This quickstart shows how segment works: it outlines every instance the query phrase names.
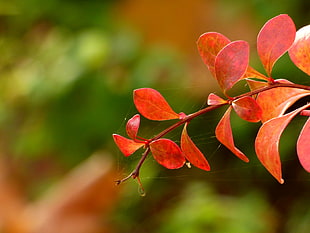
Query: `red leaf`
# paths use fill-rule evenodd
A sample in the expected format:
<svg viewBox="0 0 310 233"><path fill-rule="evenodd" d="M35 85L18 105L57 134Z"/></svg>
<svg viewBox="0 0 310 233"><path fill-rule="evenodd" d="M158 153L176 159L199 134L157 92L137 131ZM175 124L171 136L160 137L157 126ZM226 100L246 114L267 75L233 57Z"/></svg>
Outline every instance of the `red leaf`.
<svg viewBox="0 0 310 233"><path fill-rule="evenodd" d="M113 134L113 138L118 147L121 151L126 157L129 156L144 145L146 143L139 143L134 141L130 139L128 139L124 137L117 134Z"/></svg>
<svg viewBox="0 0 310 233"><path fill-rule="evenodd" d="M260 121L262 115L262 111L260 107L257 103L252 97L246 96L232 102L232 106L237 114L238 116L247 121L252 122L256 122Z"/></svg>
<svg viewBox="0 0 310 233"><path fill-rule="evenodd" d="M310 29L310 25L307 25L297 31L295 40L292 46L289 50L289 55L291 59L297 67L309 75L310 75Z"/></svg>
<svg viewBox="0 0 310 233"><path fill-rule="evenodd" d="M270 78L271 72L274 64L290 47L293 43L295 38L296 31L294 23L290 17L284 13L273 18L266 22L266 23L260 31L257 38L257 48L258 54L267 73Z"/></svg>
<svg viewBox="0 0 310 233"><path fill-rule="evenodd" d="M208 32L200 36L197 42L198 50L202 59L214 77L216 77L216 75L214 65L216 57L220 51L224 47L231 42L228 38L221 34L216 32ZM249 78L249 77L262 79L267 80L267 77L266 77L262 74L251 67L248 67L247 71L244 76L243 78Z"/></svg>
<svg viewBox="0 0 310 233"><path fill-rule="evenodd" d="M304 169L308 172L310 172L310 130L310 119L309 117L303 128L299 136L297 143L297 152L299 160Z"/></svg>
<svg viewBox="0 0 310 233"><path fill-rule="evenodd" d="M126 125L126 131L128 136L134 140L136 139L138 131L140 124L140 116L141 115L137 114L135 115L130 119L128 121Z"/></svg>
<svg viewBox="0 0 310 233"><path fill-rule="evenodd" d="M134 103L138 111L145 117L151 120L164 120L177 119L179 118L179 114L175 113L162 95L157 91L153 89L149 88L140 88L142 89L138 89L134 90Z"/></svg>
<svg viewBox="0 0 310 233"><path fill-rule="evenodd" d="M230 121L230 113L232 108L230 107L229 107L218 124L215 131L216 137L221 143L225 146L238 157L244 161L247 162L249 162L249 160L239 149L235 147L233 137Z"/></svg>
<svg viewBox="0 0 310 233"><path fill-rule="evenodd" d="M197 44L200 55L210 71L213 75L216 78L214 64L215 63L215 59L220 50L228 44L230 43L230 40L223 35L219 33L215 32L207 32L209 33L205 33L198 38Z"/></svg>
<svg viewBox="0 0 310 233"><path fill-rule="evenodd" d="M204 155L202 153L193 142L189 136L188 137L187 128L187 122L184 126L181 137L181 148L186 158L190 163L199 168L204 170L209 171L210 170L210 166Z"/></svg>
<svg viewBox="0 0 310 233"><path fill-rule="evenodd" d="M284 181L282 178L281 164L279 152L279 143L280 137L282 133L290 121L301 111L306 108L310 106L310 104L308 104L287 114L270 120L264 123L259 130L255 142L255 148L257 156L260 161L263 165L278 181L281 185Z"/></svg>
<svg viewBox="0 0 310 233"><path fill-rule="evenodd" d="M225 100L213 93L210 93L208 97L207 104L210 105L219 105L227 103L227 101Z"/></svg>
<svg viewBox="0 0 310 233"><path fill-rule="evenodd" d="M225 46L217 55L215 61L215 66L216 78L221 88L225 91L231 88L235 83L239 81L246 72L248 67L249 57L249 46L247 42L243 41L234 41Z"/></svg>
<svg viewBox="0 0 310 233"><path fill-rule="evenodd" d="M186 161L184 155L183 155L181 150L177 144L172 141L168 139L159 139L150 143L150 148L153 155L153 156L158 163L165 167L169 169L176 169L182 167L185 163Z"/></svg>
<svg viewBox="0 0 310 233"><path fill-rule="evenodd" d="M262 111L262 119L261 117L262 122L264 122L272 118L280 116L294 103L299 99L305 96L310 95L310 91L300 89L285 87L277 87L279 88L275 88L259 93L257 98L256 100L259 106L261 107ZM292 83L286 80L276 80L277 82L284 83Z"/></svg>

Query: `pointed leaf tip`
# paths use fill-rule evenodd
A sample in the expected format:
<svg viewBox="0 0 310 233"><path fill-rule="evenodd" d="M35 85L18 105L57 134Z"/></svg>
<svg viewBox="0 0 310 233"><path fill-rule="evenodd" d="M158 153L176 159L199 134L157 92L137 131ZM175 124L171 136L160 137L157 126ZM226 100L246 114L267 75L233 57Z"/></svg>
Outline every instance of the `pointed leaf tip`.
<svg viewBox="0 0 310 233"><path fill-rule="evenodd" d="M187 124L185 124L181 136L181 148L187 160L193 165L201 169L208 171L210 170L210 166L208 162L205 157L199 149L194 143L188 135L187 130Z"/></svg>
<svg viewBox="0 0 310 233"><path fill-rule="evenodd" d="M263 165L269 172L272 175L278 180L278 182L282 184L284 182L282 178L281 164L279 152L279 144L280 138L284 130L292 119L300 112L310 106L310 103L296 110L285 115L279 117L273 118L265 122L260 128L256 137L255 144L255 150L258 158Z"/></svg>
<svg viewBox="0 0 310 233"><path fill-rule="evenodd" d="M309 144L310 138L310 116L307 121L303 127L299 136L297 143L297 152L299 160L301 164L306 171L310 173L310 142Z"/></svg>
<svg viewBox="0 0 310 233"><path fill-rule="evenodd" d="M138 131L140 124L140 116L141 115L137 114L135 115L131 118L128 121L126 125L126 131L128 136L134 140L136 139Z"/></svg>
<svg viewBox="0 0 310 233"><path fill-rule="evenodd" d="M235 147L232 131L230 121L230 115L232 107L229 107L218 124L215 131L216 138L233 153L242 160L246 162L249 162L249 160L239 149Z"/></svg>
<svg viewBox="0 0 310 233"><path fill-rule="evenodd" d="M225 46L217 55L215 61L215 68L216 78L221 88L225 91L233 87L233 85L241 79L246 72L248 67L249 59L249 44L245 41L234 41Z"/></svg>
<svg viewBox="0 0 310 233"><path fill-rule="evenodd" d="M267 21L260 31L257 38L257 48L258 54L265 69L269 77L271 76L271 72L274 64L290 47L293 43L295 38L296 31L295 24L289 16L285 14L281 14Z"/></svg>
<svg viewBox="0 0 310 233"><path fill-rule="evenodd" d="M303 27L297 31L295 40L292 46L289 50L289 55L294 64L300 69L309 75L310 75L310 29L310 25L308 25Z"/></svg>
<svg viewBox="0 0 310 233"><path fill-rule="evenodd" d="M113 134L113 137L114 141L122 153L127 157L134 153L134 152L140 148L145 144L143 143L138 143L130 139L128 139L122 136L117 134Z"/></svg>
<svg viewBox="0 0 310 233"><path fill-rule="evenodd" d="M207 100L207 104L210 105L219 105L227 103L228 102L217 95L213 93L210 93Z"/></svg>
<svg viewBox="0 0 310 233"><path fill-rule="evenodd" d="M150 143L150 149L152 153L155 160L160 164L165 167L169 169L176 169L180 168L184 165L186 161L184 156L181 150L177 144L169 139L162 138L164 139L159 139L154 141Z"/></svg>
<svg viewBox="0 0 310 233"><path fill-rule="evenodd" d="M178 114L172 110L172 109L168 103L162 95L157 91L151 88L140 88L142 89L138 89L134 90L134 103L138 111L145 117L151 120L156 120L160 121L165 120L177 119L179 118L179 114Z"/></svg>
<svg viewBox="0 0 310 233"><path fill-rule="evenodd" d="M251 91L255 90L268 86L268 83L266 82L249 79L246 79L246 81Z"/></svg>
<svg viewBox="0 0 310 233"><path fill-rule="evenodd" d="M269 78L259 72L250 66L248 66L247 70L242 78L242 79L255 78L259 80L263 80L268 81L269 79Z"/></svg>

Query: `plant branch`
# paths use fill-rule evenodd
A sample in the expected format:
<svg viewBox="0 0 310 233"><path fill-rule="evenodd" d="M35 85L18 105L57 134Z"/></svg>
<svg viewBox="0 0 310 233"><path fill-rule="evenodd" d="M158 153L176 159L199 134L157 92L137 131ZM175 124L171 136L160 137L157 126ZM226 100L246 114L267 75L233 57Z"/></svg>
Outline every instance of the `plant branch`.
<svg viewBox="0 0 310 233"><path fill-rule="evenodd" d="M147 157L150 151L150 150L149 146L148 146L142 155L142 156L139 161L137 165L133 171L126 177L120 180L116 180L115 183L118 185L126 181L131 178L135 179L138 178L138 181L143 191L143 188L140 181L139 176L140 169L142 165Z"/></svg>
<svg viewBox="0 0 310 233"><path fill-rule="evenodd" d="M187 115L186 117L172 125L158 134L154 137L148 140L150 142L149 143L162 137L176 128L185 123L190 121L195 118L206 113L228 104L229 103L223 103L225 104L215 105L209 106L194 113ZM234 100L247 96L251 96L271 89L281 87L285 87L301 89L308 90L310 91L310 86L300 85L301 84L284 83L280 83L276 82L268 86L248 92L232 98ZM232 100L228 99L226 100L229 102Z"/></svg>
<svg viewBox="0 0 310 233"><path fill-rule="evenodd" d="M137 178L140 187L142 191L144 190L139 177L140 169L144 162L150 152L150 148L149 144L154 141L161 138L178 127L182 125L187 122L188 122L197 117L211 111L221 107L225 105L229 105L233 101L239 99L246 96L251 96L274 88L283 87L302 89L310 91L310 86L300 85L301 84L284 83L274 82L265 87L254 90L234 97L230 97L227 102L222 104L209 106L198 111L188 115L172 125L159 133L155 136L147 141L146 146L145 144L146 149L142 155L142 156L134 170L126 177L120 180L115 181L117 185L121 184L131 178L135 179ZM308 111L304 110L301 114L309 115Z"/></svg>
<svg viewBox="0 0 310 233"><path fill-rule="evenodd" d="M162 137L176 128L185 123L190 121L195 118L206 113L216 109L220 107L229 104L227 103L223 103L225 104L215 105L209 106L198 111L194 113L187 115L186 117L172 125L158 134L156 136L149 140L149 142L151 142L158 139Z"/></svg>
<svg viewBox="0 0 310 233"><path fill-rule="evenodd" d="M142 191L144 190L141 182L139 176L140 169L145 160L150 152L150 147L149 145L151 142L163 137L164 136L176 128L189 121L203 114L216 109L220 107L228 104L229 103L225 103L225 104L209 106L196 112L189 115L188 115L179 121L169 127L158 134L154 137L148 140L147 139L146 149L134 170L126 177L122 179L115 181L117 185L119 185L124 182L131 178L135 179L137 178L140 187Z"/></svg>
<svg viewBox="0 0 310 233"><path fill-rule="evenodd" d="M299 84L289 83L282 83L277 82L273 83L270 83L269 86L268 86L261 88L245 93L238 96L233 97L233 100L235 100L246 96L250 96L255 95L268 90L275 88L281 87L285 87L301 89L310 91L310 86L303 85Z"/></svg>

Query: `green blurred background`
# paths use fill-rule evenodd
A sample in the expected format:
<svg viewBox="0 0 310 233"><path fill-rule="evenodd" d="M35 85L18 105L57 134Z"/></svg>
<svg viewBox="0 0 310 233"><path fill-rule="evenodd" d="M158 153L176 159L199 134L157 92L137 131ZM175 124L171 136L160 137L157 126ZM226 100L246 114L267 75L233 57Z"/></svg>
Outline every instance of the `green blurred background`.
<svg viewBox="0 0 310 233"><path fill-rule="evenodd" d="M112 178L96 188L91 197L86 198L84 206L93 201L96 207L96 195L110 203L109 207L99 204L100 208L95 211L81 211L80 222L88 222L90 214L98 226L76 230L59 225L59 229L50 232L136 232L177 233L216 232L260 232L293 232L304 233L309 232L310 212L309 207L310 177L300 166L295 153L296 137L305 119L296 119L284 134L281 143L281 149L285 184L281 185L261 166L255 156L253 144L258 125L245 122L233 116L232 123L237 145L249 156L251 162L246 164L236 158L214 139L214 129L224 109L200 117L190 124L189 134L205 154L211 165L211 172L185 168L170 171L160 166L150 157L141 169L141 180L147 192L145 197L140 197L137 184L133 179L117 187L112 182L129 174L139 159L139 152L128 158L124 158L114 144L111 135L117 133L124 135L126 120L136 113L132 100L132 90L141 87L151 87L160 91L177 112L191 113L203 107L210 91L222 95L216 83L200 59L195 42L202 33L209 31L221 32L232 40L246 39L251 45L251 65L263 72L255 50L256 37L262 25L269 19L281 13L289 13L298 28L310 23L310 4L308 0L285 1L279 0L191 0L152 1L148 0L51 0L47 1L31 0L0 0L0 165L5 175L0 176L0 232L49 232L37 230L36 215L24 214L16 220L15 209L8 218L7 209L19 203L18 212L26 212L45 198L46 193L65 180L73 169L82 165L96 154L105 159L101 166L107 166L106 174L110 174ZM295 67L285 54L275 66L273 76L309 85L309 78ZM141 136L150 137L171 123L150 122L142 119ZM168 136L178 141L180 131L176 130ZM84 172L77 180L83 183L90 174ZM26 226L19 229L16 225L24 224L24 219L28 219ZM64 216L72 215L77 216L73 210L69 215L63 207ZM44 207L43 211L51 213L52 207ZM68 194L64 193L59 200L72 194L69 189ZM74 206L67 207L73 209L83 205L79 202ZM72 188L82 185L74 180Z"/></svg>

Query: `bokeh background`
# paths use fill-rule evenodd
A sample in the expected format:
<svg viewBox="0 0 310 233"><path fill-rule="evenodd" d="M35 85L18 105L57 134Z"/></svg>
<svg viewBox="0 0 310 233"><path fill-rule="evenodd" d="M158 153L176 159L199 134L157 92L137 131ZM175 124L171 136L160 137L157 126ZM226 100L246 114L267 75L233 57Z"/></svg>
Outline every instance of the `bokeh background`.
<svg viewBox="0 0 310 233"><path fill-rule="evenodd" d="M112 133L125 134L126 120L136 113L132 100L132 90L141 87L151 87L160 91L177 112L191 113L203 107L210 91L221 95L216 83L200 59L195 43L201 34L208 31L219 31L232 40L246 39L251 45L251 65L263 72L256 51L256 37L262 25L269 19L281 13L289 13L298 28L310 23L310 2L306 0L287 1L277 0L167 0L83 0L14 0L8 1L0 0L0 222L0 233L111 233L141 232L171 233L227 232L234 233L272 233L309 232L310 212L309 208L310 188L310 177L299 164L295 152L296 137L305 119L301 117L294 120L285 132L281 141L281 151L285 183L281 185L261 166L254 154L253 143L258 125L248 123L233 116L232 122L236 143L250 158L250 164L243 163L217 142L214 136L214 129L224 109L212 112L193 121L189 128L189 134L205 154L211 165L211 171L207 172L196 169L167 170L156 163L152 157L148 158L141 171L141 179L147 195L142 197L136 180L130 180L119 186L114 185L115 180L125 177L135 166L140 156L140 151L125 159L112 141ZM295 67L286 54L275 65L273 76L309 85L309 78ZM151 137L172 122L152 122L142 119L140 136ZM180 131L176 130L168 136L178 142ZM244 91L244 82L238 87Z"/></svg>

